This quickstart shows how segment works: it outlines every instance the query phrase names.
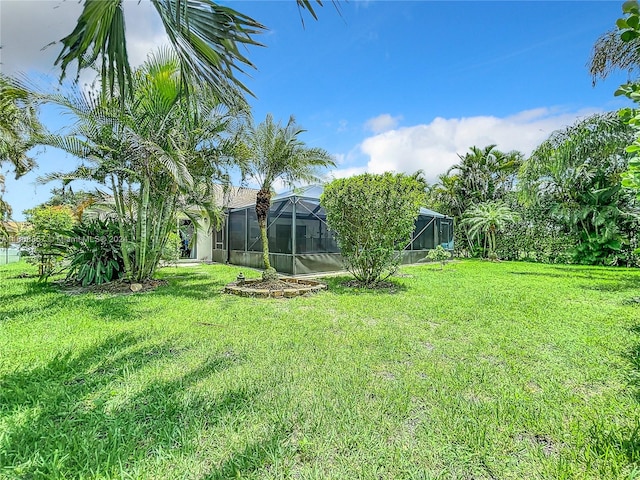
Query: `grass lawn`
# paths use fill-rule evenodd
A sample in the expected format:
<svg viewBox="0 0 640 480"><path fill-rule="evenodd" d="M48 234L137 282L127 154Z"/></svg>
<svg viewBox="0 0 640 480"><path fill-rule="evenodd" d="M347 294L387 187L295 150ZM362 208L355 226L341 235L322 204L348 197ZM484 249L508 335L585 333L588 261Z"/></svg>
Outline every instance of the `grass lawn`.
<svg viewBox="0 0 640 480"><path fill-rule="evenodd" d="M340 285L346 278L328 279L330 290L314 296L284 300L239 298L220 294L222 286L244 269L219 265L160 270L169 285L149 293L117 297L91 294L71 296L16 275L32 268L22 263L0 267L0 479L221 479L225 478L378 479L593 479L640 478L640 270L467 261L447 266L442 272L430 265L403 268L396 292L351 290Z"/></svg>

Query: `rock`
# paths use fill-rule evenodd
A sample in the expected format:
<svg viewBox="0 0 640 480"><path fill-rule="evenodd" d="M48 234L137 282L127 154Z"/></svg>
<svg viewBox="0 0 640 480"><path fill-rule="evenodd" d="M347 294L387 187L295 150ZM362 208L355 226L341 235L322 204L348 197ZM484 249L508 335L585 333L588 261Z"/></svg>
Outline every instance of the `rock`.
<svg viewBox="0 0 640 480"><path fill-rule="evenodd" d="M130 286L130 290L135 293L141 291L143 287L143 285L138 283L133 283Z"/></svg>

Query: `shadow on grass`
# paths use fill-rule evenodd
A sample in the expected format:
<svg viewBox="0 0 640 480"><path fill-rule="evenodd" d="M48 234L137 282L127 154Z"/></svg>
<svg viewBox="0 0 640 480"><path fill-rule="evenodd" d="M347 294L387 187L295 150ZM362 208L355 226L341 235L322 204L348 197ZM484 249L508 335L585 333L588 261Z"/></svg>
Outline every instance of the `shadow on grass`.
<svg viewBox="0 0 640 480"><path fill-rule="evenodd" d="M189 387L200 380L210 377L241 362L242 358L230 353L213 356L197 367L167 381L156 380L142 385L139 391L127 384L127 379L156 362L170 358L179 358L182 350L168 342L151 344L136 336L127 333L109 337L99 344L77 354L69 353L57 356L43 366L13 372L0 377L0 418L4 430L0 440L0 472L18 478L71 478L121 475L123 471L132 470L152 457L187 454L197 447L197 436L203 428L218 423L224 416L235 415L252 404L254 394L243 389L229 390L214 398L194 394L186 395Z"/></svg>
<svg viewBox="0 0 640 480"><path fill-rule="evenodd" d="M617 270L613 268L581 266L554 266L553 269L557 272L510 271L511 274L544 278L571 279L583 279L588 281L581 284L580 287L587 290L609 292L621 292L631 290L640 290L640 277L631 274L627 271Z"/></svg>
<svg viewBox="0 0 640 480"><path fill-rule="evenodd" d="M597 454L602 458L621 457L630 465L640 463L640 419L636 417L626 425L620 425L609 421L605 418L594 422L589 431L589 437ZM636 343L624 356L630 367L628 375L628 385L632 390L635 401L640 403L640 343ZM640 323L628 329L637 341L640 334Z"/></svg>
<svg viewBox="0 0 640 480"><path fill-rule="evenodd" d="M223 480L235 478L244 478L248 475L261 469L273 466L274 460L283 456L284 444L288 436L284 429L276 429L263 440L250 444L243 449L230 455L221 466L211 471L203 477L203 480Z"/></svg>

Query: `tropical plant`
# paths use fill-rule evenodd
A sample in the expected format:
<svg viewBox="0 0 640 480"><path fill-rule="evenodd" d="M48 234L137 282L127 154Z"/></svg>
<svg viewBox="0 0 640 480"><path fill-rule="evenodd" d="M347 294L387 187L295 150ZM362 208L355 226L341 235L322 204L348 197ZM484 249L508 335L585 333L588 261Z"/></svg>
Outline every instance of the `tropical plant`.
<svg viewBox="0 0 640 480"><path fill-rule="evenodd" d="M168 237L161 254L161 259L168 264L176 264L180 257L182 242L178 233L174 231L169 231Z"/></svg>
<svg viewBox="0 0 640 480"><path fill-rule="evenodd" d="M442 270L447 261L451 258L451 253L443 248L441 245L437 245L434 249L429 250L427 254L426 259L431 261L440 263L440 270Z"/></svg>
<svg viewBox="0 0 640 480"><path fill-rule="evenodd" d="M83 286L107 283L122 277L124 273L124 261L120 244L118 223L109 219L103 220L95 218L76 225L68 231L59 232L67 237L66 256L69 260L67 280L79 283Z"/></svg>
<svg viewBox="0 0 640 480"><path fill-rule="evenodd" d="M243 141L236 146L236 158L240 162L245 177L249 177L258 183L259 187L256 197L256 213L261 235L265 276L273 278L275 274L269 259L269 249L267 231L267 216L270 208L273 185L277 180L292 187L297 181L314 182L319 180L317 169L336 166L330 155L324 149L307 147L299 137L305 131L297 125L292 115L285 127L274 121L272 115L268 114L265 120L256 126L253 122L249 123L243 134Z"/></svg>
<svg viewBox="0 0 640 480"><path fill-rule="evenodd" d="M496 259L496 235L507 227L507 225L516 221L518 217L505 203L497 202L486 202L472 207L468 209L462 222L466 226L468 226L470 236L474 238L480 238L483 234L484 242L484 250L487 254L488 259Z"/></svg>
<svg viewBox="0 0 640 480"><path fill-rule="evenodd" d="M612 73L619 70L624 70L628 72L630 76L636 76L640 65L640 39L630 34L625 34L624 40L621 36L620 29L613 29L606 32L599 37L594 45L588 66L594 86L598 80L604 80ZM630 29L629 24L619 23L619 24L625 32Z"/></svg>
<svg viewBox="0 0 640 480"><path fill-rule="evenodd" d="M58 273L67 250L67 242L60 233L70 230L74 224L74 217L72 212L67 206L41 206L24 212L29 225L26 230L22 233L21 254L25 256L28 262L38 265L38 272L41 281L47 280L51 275Z"/></svg>
<svg viewBox="0 0 640 480"><path fill-rule="evenodd" d="M371 286L393 274L397 269L400 258L400 252L411 237L420 208L424 201L424 183L414 176L386 173L378 175L366 174L335 180L326 185L321 198L321 205L326 209L328 227L336 232L338 244L347 269L364 285Z"/></svg>
<svg viewBox="0 0 640 480"><path fill-rule="evenodd" d="M623 3L623 13L627 16L617 20L618 29L615 33L615 40L621 44L620 49L629 52L629 57L633 59L630 63L636 67L640 64L640 4L634 0ZM636 109L625 108L621 112L621 116L624 120L635 132L635 137L632 143L626 149L632 156L629 161L628 170L624 172L622 182L623 186L635 192L640 200L640 157L638 153L640 149L640 112ZM640 82L629 82L616 90L616 95L623 95L633 101L636 105L640 104Z"/></svg>
<svg viewBox="0 0 640 480"><path fill-rule="evenodd" d="M18 81L0 73L0 166L6 162L12 165L17 178L28 172L36 163L27 153L35 143L35 137L43 130L37 118L36 104L32 94ZM3 225L10 217L12 212L10 205L2 197L5 190L5 178L0 172L0 236L8 235Z"/></svg>
<svg viewBox="0 0 640 480"><path fill-rule="evenodd" d="M219 219L214 201L212 180L227 178L224 171L232 142L231 134L241 112L220 105L214 92L205 86L193 88L187 99L184 93L179 60L166 51L162 51L150 57L144 65L132 74L136 92L132 100L124 99L124 109L119 101L104 93L93 96L77 91L70 95L53 95L51 100L68 109L77 119L76 125L66 136L47 136L48 144L61 148L83 159L82 165L72 172L55 174L44 180L59 179L66 181L82 179L95 181L110 189L111 207L119 225L123 261L126 274L131 280L142 281L154 275L170 230L175 228L177 210L184 209L184 213L195 221L201 218Z"/></svg>
<svg viewBox="0 0 640 480"><path fill-rule="evenodd" d="M629 155L624 148L633 141L633 130L621 120L616 111L588 117L554 133L534 151L523 167L520 180L525 201L530 203L544 201L549 207L549 216L568 230L576 240L573 256L573 262L592 264L616 264L627 263L629 244L638 229L636 201L622 189L620 183L622 174L627 168Z"/></svg>
<svg viewBox="0 0 640 480"><path fill-rule="evenodd" d="M178 86L185 87L206 83L215 96L228 104L234 101L239 89L247 91L235 75L244 68L254 66L242 53L240 48L252 45L260 45L253 37L267 29L254 19L211 0L151 0L152 5L158 14L180 64L179 72L181 79ZM77 64L77 76L83 68L97 66L101 74L103 91L113 92L118 87L120 99L132 98L136 88L128 58L125 31L124 0L85 0L83 10L73 31L61 40L62 49L56 61L62 68L62 78L70 64ZM315 18L317 18L311 0L296 0L299 8L307 11ZM316 0L321 7L322 1Z"/></svg>
<svg viewBox="0 0 640 480"><path fill-rule="evenodd" d="M460 255L476 255L481 249L476 240L469 232L467 226L461 222L466 211L473 206L483 202L503 200L513 191L519 169L523 161L523 154L517 151L505 152L498 150L496 145L489 145L482 148L474 146L464 155L458 155L460 161L452 166L446 173L439 176L438 181L427 190L428 204L438 211L453 217L456 224L455 234L456 238L455 246Z"/></svg>

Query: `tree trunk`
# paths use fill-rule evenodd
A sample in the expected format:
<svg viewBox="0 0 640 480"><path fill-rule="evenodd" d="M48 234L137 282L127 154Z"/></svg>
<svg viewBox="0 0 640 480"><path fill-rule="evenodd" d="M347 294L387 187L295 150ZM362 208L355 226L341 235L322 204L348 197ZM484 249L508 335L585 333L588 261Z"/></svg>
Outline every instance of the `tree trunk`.
<svg viewBox="0 0 640 480"><path fill-rule="evenodd" d="M260 230L263 249L263 260L266 272L272 268L269 259L269 254L267 230L267 216L270 208L271 196L270 190L262 189L257 193L256 204L256 214Z"/></svg>

